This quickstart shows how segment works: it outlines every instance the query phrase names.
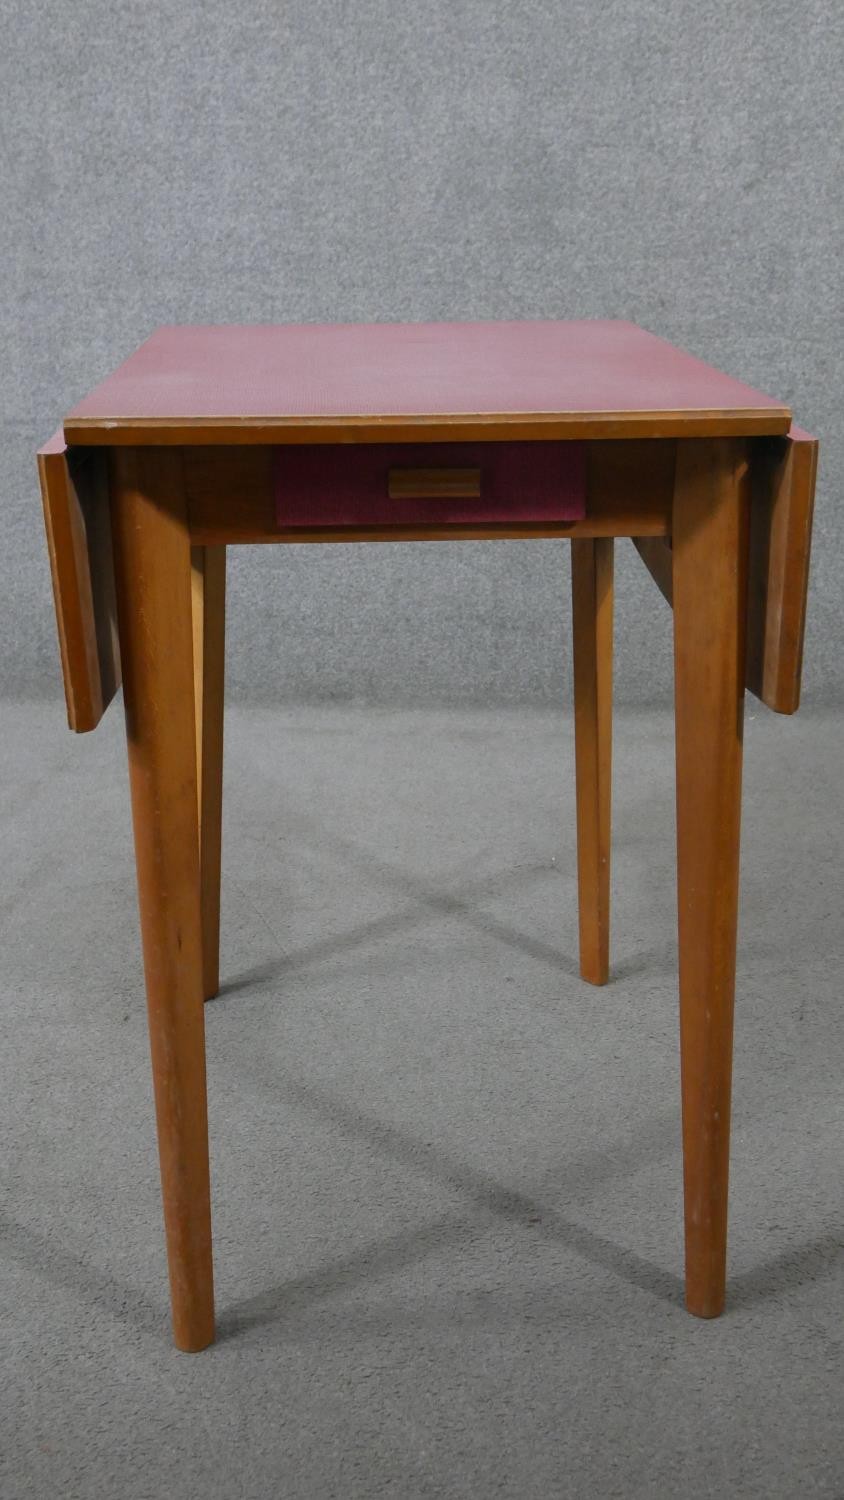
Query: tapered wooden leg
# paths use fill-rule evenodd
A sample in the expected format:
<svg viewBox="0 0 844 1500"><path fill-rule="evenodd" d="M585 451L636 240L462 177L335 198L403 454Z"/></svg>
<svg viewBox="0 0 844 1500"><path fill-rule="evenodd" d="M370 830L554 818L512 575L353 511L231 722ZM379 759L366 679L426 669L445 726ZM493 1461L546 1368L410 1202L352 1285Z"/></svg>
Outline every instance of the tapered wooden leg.
<svg viewBox="0 0 844 1500"><path fill-rule="evenodd" d="M748 494L745 445L736 439L678 441L673 537L680 1006L686 1250L686 1300L689 1311L702 1317L715 1317L723 1310L725 1289L732 1048L737 922L747 579Z"/></svg>
<svg viewBox="0 0 844 1500"><path fill-rule="evenodd" d="M226 550L224 546L193 547L191 554L193 629L195 726L199 819L200 883L203 961L203 996L206 1001L218 993L219 981L220 887L221 865L225 625L225 582Z"/></svg>
<svg viewBox="0 0 844 1500"><path fill-rule="evenodd" d="M606 984L609 971L612 689L614 538L572 539L573 637L580 965L582 977L593 984Z"/></svg>
<svg viewBox="0 0 844 1500"><path fill-rule="evenodd" d="M197 1351L214 1340L214 1323L199 880L199 838L195 741L190 549L182 489L182 455L176 448L114 449L111 456L112 523L139 899L175 1343L183 1350Z"/></svg>

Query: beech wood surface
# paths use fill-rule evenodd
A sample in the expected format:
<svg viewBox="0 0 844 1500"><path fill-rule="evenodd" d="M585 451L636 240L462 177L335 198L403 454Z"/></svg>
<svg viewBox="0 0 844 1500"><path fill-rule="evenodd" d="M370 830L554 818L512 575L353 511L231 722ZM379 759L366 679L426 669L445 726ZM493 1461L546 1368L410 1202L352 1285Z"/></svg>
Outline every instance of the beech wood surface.
<svg viewBox="0 0 844 1500"><path fill-rule="evenodd" d="M634 537L632 542L662 595L669 605L673 605L673 563L671 538Z"/></svg>
<svg viewBox="0 0 844 1500"><path fill-rule="evenodd" d="M799 709L813 512L819 442L798 428L792 428L788 437L754 445L749 574L747 684L772 710L789 715Z"/></svg>
<svg viewBox="0 0 844 1500"><path fill-rule="evenodd" d="M120 685L121 677L105 455L90 449L68 454L60 433L39 451L38 464L69 728L79 733L95 729Z"/></svg>
<svg viewBox="0 0 844 1500"><path fill-rule="evenodd" d="M797 428L786 438L753 442L751 450L751 495L747 623L746 687L773 711L790 715L798 710L800 698L814 494L818 452L818 441ZM664 597L673 604L672 553L670 538L636 537L633 543Z"/></svg>
<svg viewBox="0 0 844 1500"><path fill-rule="evenodd" d="M687 1308L700 1317L715 1317L723 1310L725 1286L733 1024L737 927L749 509L749 469L745 442L689 440L678 445L673 544L679 963Z"/></svg>
<svg viewBox="0 0 844 1500"><path fill-rule="evenodd" d="M112 454L113 525L127 736L142 936L174 1335L178 1348L195 1352L214 1340L214 1323L204 1026L196 737L195 733L191 561L179 454L167 449L121 450Z"/></svg>
<svg viewBox="0 0 844 1500"><path fill-rule="evenodd" d="M272 449L243 447L215 448L192 447L184 450L185 479L191 534L195 544L314 542L369 542L409 540L475 540L542 537L665 535L670 529L675 455L675 442L630 441L590 443L587 452L587 513L583 520L547 523L359 527L315 528L281 528L276 520Z"/></svg>
<svg viewBox="0 0 844 1500"><path fill-rule="evenodd" d="M203 993L206 1001L216 995L219 985L220 894L222 821L226 555L224 547L193 547L191 553L195 715L203 964Z"/></svg>
<svg viewBox="0 0 844 1500"><path fill-rule="evenodd" d="M479 498L481 494L481 470L477 468L424 469L420 468L393 468L388 471L388 495L390 499L411 498Z"/></svg>
<svg viewBox="0 0 844 1500"><path fill-rule="evenodd" d="M574 696L580 971L583 978L596 986L607 982L609 971L611 780L613 616L613 538L573 539L571 549L572 579Z"/></svg>

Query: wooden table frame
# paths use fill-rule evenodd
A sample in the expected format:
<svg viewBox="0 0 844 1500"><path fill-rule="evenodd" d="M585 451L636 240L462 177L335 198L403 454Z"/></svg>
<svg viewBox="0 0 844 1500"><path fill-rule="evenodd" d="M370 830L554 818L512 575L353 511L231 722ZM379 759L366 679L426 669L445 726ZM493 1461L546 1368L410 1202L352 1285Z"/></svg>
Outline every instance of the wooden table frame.
<svg viewBox="0 0 844 1500"><path fill-rule="evenodd" d="M580 959L583 978L602 985L609 974L610 807L613 550L615 537L631 537L674 610L680 999L687 1307L698 1316L715 1317L724 1307L732 1045L738 889L743 706L746 685L778 712L798 707L816 444L793 428L791 436L664 436L589 441L586 519L548 525L280 530L274 512L271 447L250 436L241 444L131 446L131 432L67 451L60 435L40 453L40 466L70 724L77 730L92 729L123 680L140 906L175 1342L181 1350L201 1350L215 1337L203 1005L218 989L223 718L225 548L229 544L561 537L571 538Z"/></svg>

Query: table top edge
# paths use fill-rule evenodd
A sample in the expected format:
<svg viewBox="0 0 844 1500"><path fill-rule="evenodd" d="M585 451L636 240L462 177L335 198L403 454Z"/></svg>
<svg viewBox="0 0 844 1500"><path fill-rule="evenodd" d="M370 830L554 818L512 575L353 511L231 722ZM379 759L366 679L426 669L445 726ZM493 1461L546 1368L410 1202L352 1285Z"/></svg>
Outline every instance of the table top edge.
<svg viewBox="0 0 844 1500"><path fill-rule="evenodd" d="M645 409L639 411L459 413L388 415L275 415L176 417L69 417L62 428L67 445L118 446L171 446L309 443L423 441L497 441L523 437L527 440L554 440L787 435L792 425L792 412L785 404L760 407Z"/></svg>

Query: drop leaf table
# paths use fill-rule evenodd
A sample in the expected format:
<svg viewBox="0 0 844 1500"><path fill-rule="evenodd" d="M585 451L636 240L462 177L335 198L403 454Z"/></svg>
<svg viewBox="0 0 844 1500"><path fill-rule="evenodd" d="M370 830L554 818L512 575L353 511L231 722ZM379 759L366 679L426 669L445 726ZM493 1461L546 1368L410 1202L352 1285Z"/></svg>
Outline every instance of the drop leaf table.
<svg viewBox="0 0 844 1500"><path fill-rule="evenodd" d="M798 707L817 442L792 424L790 410L627 322L552 322L164 327L68 414L62 428L38 455L69 723L76 732L94 729L122 682L174 1336L179 1349L198 1352L215 1337L203 1003L217 992L220 891L225 561L227 544L562 537L571 538L580 965L584 980L602 985L609 972L611 689L614 538L629 537L674 611L680 1025L687 1307L701 1317L718 1316L724 1305L744 691L784 714Z"/></svg>

